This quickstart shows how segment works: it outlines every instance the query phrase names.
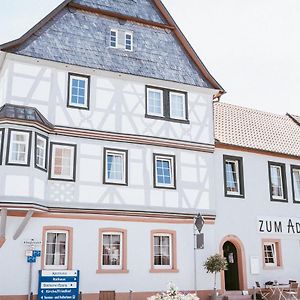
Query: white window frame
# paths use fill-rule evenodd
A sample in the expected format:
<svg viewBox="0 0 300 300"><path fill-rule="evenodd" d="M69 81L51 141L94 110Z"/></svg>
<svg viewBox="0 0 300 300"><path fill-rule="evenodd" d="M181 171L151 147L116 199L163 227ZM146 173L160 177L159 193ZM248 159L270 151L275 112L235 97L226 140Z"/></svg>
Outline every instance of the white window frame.
<svg viewBox="0 0 300 300"><path fill-rule="evenodd" d="M104 183L109 184L111 183L116 184L126 185L127 183L127 167L128 169L127 162L127 151L123 150L115 149L111 149L105 148L104 151L105 166L105 170L104 179L105 177ZM121 180L115 179L110 179L108 176L108 155L114 155L122 157L123 171Z"/></svg>
<svg viewBox="0 0 300 300"><path fill-rule="evenodd" d="M31 133L32 132L19 130L11 129L9 131L9 143L8 148L9 150L7 164L18 165L29 166L30 164L31 144L30 146L31 140ZM14 144L13 140L15 135L21 135L25 136L25 142L17 142L17 144L21 144L25 145L25 150L24 161L14 160L12 157L13 144Z"/></svg>
<svg viewBox="0 0 300 300"><path fill-rule="evenodd" d="M65 144L53 142L52 144L51 142L51 155L50 160L51 162L50 179L59 180L75 181L76 161L76 145L69 144ZM70 174L69 176L63 175L58 175L54 173L55 169L55 150L58 148L62 148L66 149L67 148L71 150L70 165Z"/></svg>
<svg viewBox="0 0 300 300"><path fill-rule="evenodd" d="M294 173L298 173L299 179L300 177L300 167L294 166L292 166L292 170L291 174L292 172L293 193L294 201L296 202L300 202L300 185L299 188L298 193L299 197L297 199L296 194L297 184L296 175L295 177Z"/></svg>
<svg viewBox="0 0 300 300"><path fill-rule="evenodd" d="M264 265L267 267L276 267L278 266L277 249L276 242L269 242L265 241L267 242L263 242L264 259ZM272 248L272 252L274 263L266 262L266 253L265 246L271 246Z"/></svg>
<svg viewBox="0 0 300 300"><path fill-rule="evenodd" d="M109 43L111 48L118 48L118 30L114 29L111 29L110 32L110 38ZM116 46L113 46L112 43L112 33L113 31L116 35L116 42L115 40Z"/></svg>
<svg viewBox="0 0 300 300"><path fill-rule="evenodd" d="M170 91L169 94L170 110L170 118L175 119L182 120L186 120L186 94L177 92ZM172 95L177 96L183 97L182 98L183 111L183 115L182 117L174 116L172 113Z"/></svg>
<svg viewBox="0 0 300 300"><path fill-rule="evenodd" d="M163 94L163 90L154 88L147 87L147 115L153 116L164 117L164 105ZM161 113L160 114L151 112L149 110L150 105L149 104L149 92L159 92L160 96L161 109Z"/></svg>
<svg viewBox="0 0 300 300"><path fill-rule="evenodd" d="M225 181L226 187L226 193L229 195L241 195L240 180L239 163L239 161L238 160L230 159L225 159L225 172L226 176ZM229 191L227 188L228 188L227 183L227 171L226 166L227 162L235 164L234 165L237 178L237 191Z"/></svg>
<svg viewBox="0 0 300 300"><path fill-rule="evenodd" d="M60 270L67 270L68 268L69 250L69 232L65 230L47 230L45 233L45 237L44 254L45 252L44 259L44 269L47 270L53 270L51 269ZM57 234L62 233L66 234L66 246L65 257L65 261L64 265L48 265L46 264L47 260L47 237L48 233L52 233Z"/></svg>
<svg viewBox="0 0 300 300"><path fill-rule="evenodd" d="M172 269L173 267L173 256L172 258L173 252L173 247L172 234L164 233L154 233L152 237L153 239L153 258L152 256L153 264L153 268L156 269ZM169 237L169 260L170 264L168 265L155 265L155 237Z"/></svg>
<svg viewBox="0 0 300 300"><path fill-rule="evenodd" d="M1 129L0 130L0 165L2 164L3 158L4 141L4 128L3 128Z"/></svg>
<svg viewBox="0 0 300 300"><path fill-rule="evenodd" d="M271 195L272 199L279 200L285 200L285 195L284 184L282 170L282 166L281 166L274 164L271 163L270 166L270 177L271 191ZM272 187L273 184L272 179L272 168L275 168L280 170L280 180L281 186L282 196L273 195L272 190L273 190Z"/></svg>
<svg viewBox="0 0 300 300"><path fill-rule="evenodd" d="M133 34L134 33L125 31L125 36L124 47L125 51L133 51ZM127 44L126 43L127 39L126 36L129 35L130 37L130 49L128 49L126 48Z"/></svg>
<svg viewBox="0 0 300 300"><path fill-rule="evenodd" d="M47 138L37 133L36 132L35 147L35 166L40 169L45 170L47 169L47 152L48 142ZM43 156L44 162L44 164L42 165L38 164L38 148L42 149ZM38 145L38 140L42 140L44 143L44 148L42 148L39 146Z"/></svg>
<svg viewBox="0 0 300 300"><path fill-rule="evenodd" d="M123 268L123 233L121 232L115 232L117 231L112 232L108 231L109 232L102 232L101 235L101 244L102 246L100 250L101 264L101 269L106 270L122 270ZM118 265L104 265L103 262L103 255L104 239L104 235L116 235L120 237L120 251L119 255L120 259L120 264Z"/></svg>
<svg viewBox="0 0 300 300"><path fill-rule="evenodd" d="M155 187L176 188L175 187L175 157L173 156L164 155L158 154L154 154L154 170L155 174L154 179L155 177ZM171 183L169 184L160 183L158 182L157 163L158 160L164 161L168 161L170 165L170 171Z"/></svg>
<svg viewBox="0 0 300 300"><path fill-rule="evenodd" d="M89 82L90 78L87 76L80 75L74 74L69 73L69 93L68 106L71 107L81 108L88 109L89 107L89 86ZM85 82L84 101L84 103L83 104L77 103L73 103L72 101L72 97L73 79L77 80L81 80Z"/></svg>

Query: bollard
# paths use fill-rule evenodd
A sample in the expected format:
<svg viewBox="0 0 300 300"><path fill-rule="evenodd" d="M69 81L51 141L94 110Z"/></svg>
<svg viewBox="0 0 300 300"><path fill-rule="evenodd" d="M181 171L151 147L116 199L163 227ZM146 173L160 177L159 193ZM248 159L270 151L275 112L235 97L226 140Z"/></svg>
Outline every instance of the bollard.
<svg viewBox="0 0 300 300"><path fill-rule="evenodd" d="M79 300L82 300L82 291L80 291L79 294Z"/></svg>
<svg viewBox="0 0 300 300"><path fill-rule="evenodd" d="M132 290L129 290L129 300L133 300L132 299L133 294L132 296Z"/></svg>

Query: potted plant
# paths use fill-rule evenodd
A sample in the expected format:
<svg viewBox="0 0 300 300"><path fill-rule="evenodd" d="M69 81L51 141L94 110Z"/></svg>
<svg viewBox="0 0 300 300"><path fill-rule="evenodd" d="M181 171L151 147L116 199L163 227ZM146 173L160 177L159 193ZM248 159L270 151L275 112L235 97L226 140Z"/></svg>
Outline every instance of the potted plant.
<svg viewBox="0 0 300 300"><path fill-rule="evenodd" d="M228 265L226 258L220 255L221 254L216 254L207 258L207 259L203 265L207 272L207 273L211 273L214 274L214 293L211 298L214 299L215 299L217 295L216 288L216 279L217 273L227 269L227 263Z"/></svg>

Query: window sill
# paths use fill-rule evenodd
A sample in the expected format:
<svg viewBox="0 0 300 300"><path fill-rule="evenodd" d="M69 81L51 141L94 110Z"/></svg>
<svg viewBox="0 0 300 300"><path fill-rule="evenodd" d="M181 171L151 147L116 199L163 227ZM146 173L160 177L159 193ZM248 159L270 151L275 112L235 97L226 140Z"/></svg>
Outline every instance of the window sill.
<svg viewBox="0 0 300 300"><path fill-rule="evenodd" d="M119 269L99 269L95 272L98 274L107 273L105 274L114 273L129 273L129 270L125 269L117 270Z"/></svg>
<svg viewBox="0 0 300 300"><path fill-rule="evenodd" d="M190 121L185 119L178 119L163 117L153 115L145 114L145 117L151 119L155 119L165 121L177 123L188 124L190 124Z"/></svg>
<svg viewBox="0 0 300 300"><path fill-rule="evenodd" d="M177 269L150 269L150 271L148 272L153 273L177 273L180 271Z"/></svg>
<svg viewBox="0 0 300 300"><path fill-rule="evenodd" d="M71 104L68 103L67 107L70 108L79 109L83 110L87 110L88 112L89 108L87 105L87 107L85 106L78 106Z"/></svg>
<svg viewBox="0 0 300 300"><path fill-rule="evenodd" d="M283 266L264 266L263 269L266 270L278 270L283 269Z"/></svg>
<svg viewBox="0 0 300 300"><path fill-rule="evenodd" d="M288 203L288 199L282 199L272 198L271 196L271 201L273 202L277 202Z"/></svg>
<svg viewBox="0 0 300 300"><path fill-rule="evenodd" d="M230 198L245 198L245 195L241 194L230 194L226 193L225 196L225 197Z"/></svg>

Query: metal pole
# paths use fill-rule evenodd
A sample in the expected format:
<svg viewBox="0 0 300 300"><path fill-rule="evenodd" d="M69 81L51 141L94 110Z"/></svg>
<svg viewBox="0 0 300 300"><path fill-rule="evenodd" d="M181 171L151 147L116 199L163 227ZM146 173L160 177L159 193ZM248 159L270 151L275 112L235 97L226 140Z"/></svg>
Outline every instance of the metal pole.
<svg viewBox="0 0 300 300"><path fill-rule="evenodd" d="M194 245L194 286L196 296L197 294L197 272L196 255L197 246L196 243L196 234L195 225L193 225L193 229Z"/></svg>
<svg viewBox="0 0 300 300"><path fill-rule="evenodd" d="M29 263L29 278L28 293L28 300L31 300L31 295L32 279L32 267L33 263Z"/></svg>

